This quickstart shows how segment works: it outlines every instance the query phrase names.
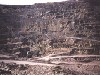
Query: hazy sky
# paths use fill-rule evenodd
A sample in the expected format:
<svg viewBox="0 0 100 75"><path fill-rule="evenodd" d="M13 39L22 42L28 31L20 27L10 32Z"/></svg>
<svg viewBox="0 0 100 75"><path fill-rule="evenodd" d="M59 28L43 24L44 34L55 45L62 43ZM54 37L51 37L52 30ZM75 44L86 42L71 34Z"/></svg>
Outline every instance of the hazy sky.
<svg viewBox="0 0 100 75"><path fill-rule="evenodd" d="M0 0L0 4L13 5L31 5L35 3L44 3L51 2L55 2L68 1L66 0Z"/></svg>

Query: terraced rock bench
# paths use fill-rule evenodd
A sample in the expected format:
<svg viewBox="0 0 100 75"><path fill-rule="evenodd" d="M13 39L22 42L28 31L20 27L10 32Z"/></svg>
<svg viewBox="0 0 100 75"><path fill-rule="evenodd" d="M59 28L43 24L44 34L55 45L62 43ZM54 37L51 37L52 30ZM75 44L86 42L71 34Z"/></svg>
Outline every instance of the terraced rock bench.
<svg viewBox="0 0 100 75"><path fill-rule="evenodd" d="M89 62L96 61L100 61L100 55L76 55L74 56L59 56L53 57L49 57L49 61L51 62L55 62L53 61L58 62L56 61L60 62L58 61L63 62Z"/></svg>

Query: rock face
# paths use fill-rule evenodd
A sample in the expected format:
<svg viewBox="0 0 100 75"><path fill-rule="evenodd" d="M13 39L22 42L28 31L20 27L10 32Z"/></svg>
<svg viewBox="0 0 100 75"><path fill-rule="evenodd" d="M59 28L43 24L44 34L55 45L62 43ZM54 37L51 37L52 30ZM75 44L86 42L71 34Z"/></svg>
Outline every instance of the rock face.
<svg viewBox="0 0 100 75"><path fill-rule="evenodd" d="M62 2L58 3L36 4L31 6L14 6L0 5L0 52L4 53L8 53L12 54L18 52L20 52L20 49L25 49L26 48L25 54L27 54L27 49L29 49L29 51L39 50L40 51L39 55L44 55L52 53L69 52L72 54L96 54L96 55L100 54L100 12L99 7L100 9L100 1L98 0L78 0L80 1L75 0L71 0L71 1Z"/></svg>
<svg viewBox="0 0 100 75"><path fill-rule="evenodd" d="M100 0L71 0L69 1L62 2L56 3L43 3L31 5L15 6L0 5L0 75L100 75L100 9Z"/></svg>

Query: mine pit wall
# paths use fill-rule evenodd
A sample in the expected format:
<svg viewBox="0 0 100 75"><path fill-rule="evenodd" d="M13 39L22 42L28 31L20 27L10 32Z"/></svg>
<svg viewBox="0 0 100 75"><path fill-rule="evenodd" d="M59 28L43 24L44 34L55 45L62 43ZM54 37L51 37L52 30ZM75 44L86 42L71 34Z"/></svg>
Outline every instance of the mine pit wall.
<svg viewBox="0 0 100 75"><path fill-rule="evenodd" d="M72 54L100 54L100 9L99 11L100 5L100 1L98 0L81 0L77 1L73 0L74 1L70 1L55 3L49 3L43 4L45 3L26 6L14 6L0 5L0 52L5 53L5 52L10 53L15 53L20 49L29 49L34 51L35 50L40 50L42 54L46 54L46 52L50 52L50 50L52 54L54 51L59 52L67 52L67 50L70 50ZM64 50L61 49L66 49Z"/></svg>

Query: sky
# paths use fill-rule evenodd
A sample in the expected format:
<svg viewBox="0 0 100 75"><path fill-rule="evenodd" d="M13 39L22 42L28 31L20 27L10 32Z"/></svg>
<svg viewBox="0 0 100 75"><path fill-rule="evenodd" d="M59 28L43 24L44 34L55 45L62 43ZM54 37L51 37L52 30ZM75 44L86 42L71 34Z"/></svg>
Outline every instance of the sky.
<svg viewBox="0 0 100 75"><path fill-rule="evenodd" d="M0 0L0 4L9 5L33 5L35 3L44 3L51 2L55 2L68 1L66 0Z"/></svg>

